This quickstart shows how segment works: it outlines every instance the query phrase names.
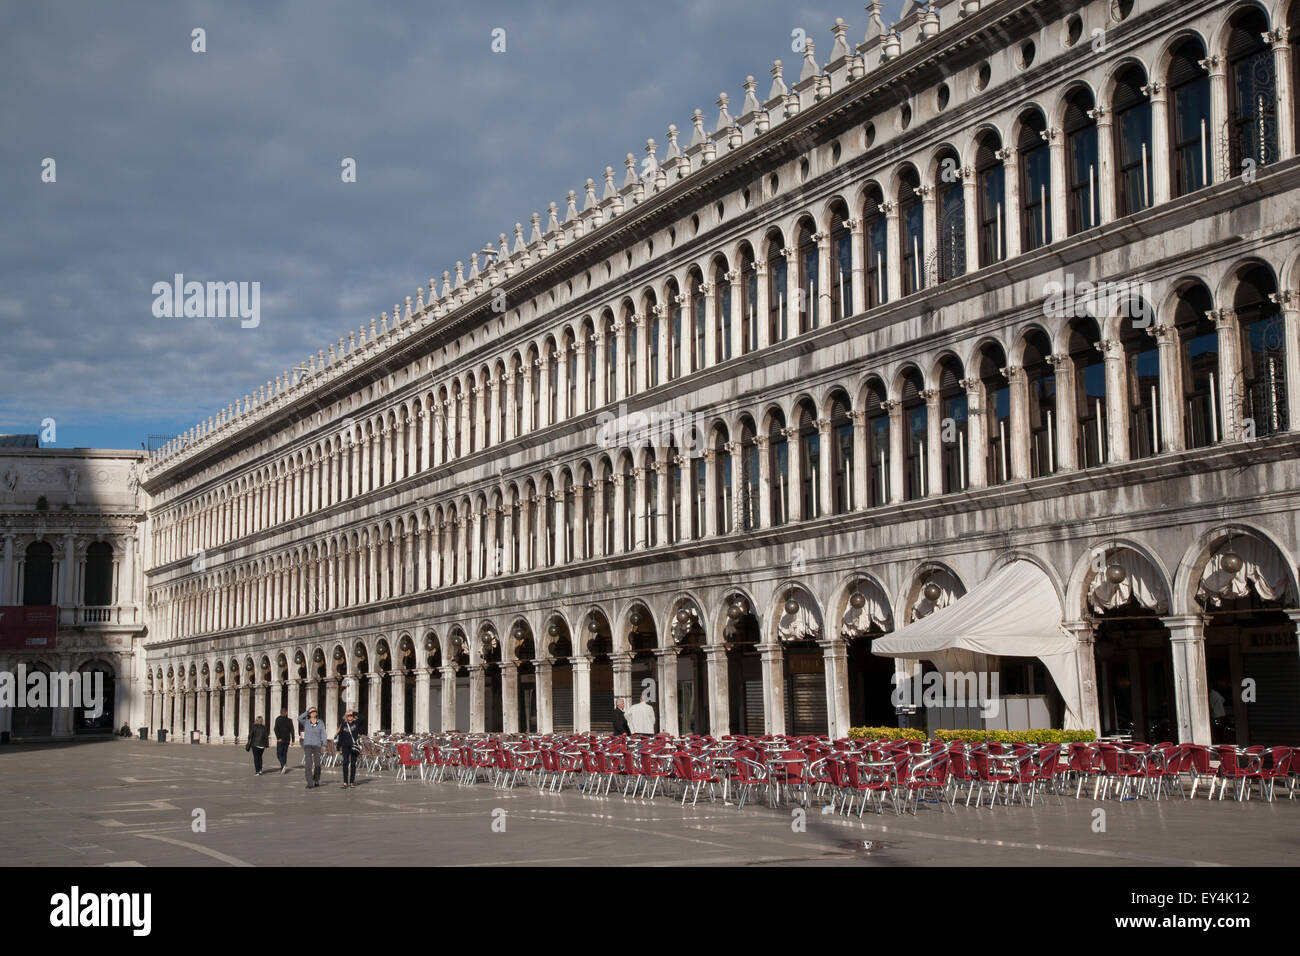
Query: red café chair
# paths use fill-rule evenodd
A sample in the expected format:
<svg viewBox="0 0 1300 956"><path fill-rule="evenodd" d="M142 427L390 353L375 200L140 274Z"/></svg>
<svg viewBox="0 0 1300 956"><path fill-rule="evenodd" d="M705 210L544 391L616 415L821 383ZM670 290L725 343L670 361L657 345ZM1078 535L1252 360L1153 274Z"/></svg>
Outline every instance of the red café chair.
<svg viewBox="0 0 1300 956"><path fill-rule="evenodd" d="M910 797L913 815L917 815L921 794L927 791L942 794L946 792L948 783L949 754L940 752L913 763L904 785L904 806ZM942 812L943 804L942 797L938 802Z"/></svg>
<svg viewBox="0 0 1300 956"><path fill-rule="evenodd" d="M1216 748L1219 761L1219 766L1210 786L1210 799L1213 799L1213 794L1217 784L1219 792L1219 798L1221 802L1230 782L1234 789L1234 799L1241 800L1243 795L1241 783L1248 777L1248 767L1241 764L1237 747L1230 745L1222 745Z"/></svg>
<svg viewBox="0 0 1300 956"><path fill-rule="evenodd" d="M644 753L641 758L640 774L649 781L653 781L649 798L653 799L657 791L660 781L671 776L673 771L662 757L653 753Z"/></svg>
<svg viewBox="0 0 1300 956"><path fill-rule="evenodd" d="M1103 800L1109 795L1111 784L1120 783L1119 799L1126 799L1134 780L1142 778L1143 774L1133 757L1123 753L1112 744L1100 744L1099 751L1104 779Z"/></svg>
<svg viewBox="0 0 1300 956"><path fill-rule="evenodd" d="M674 756L674 771L676 778L682 782L682 805L684 806L688 793L692 793L692 806L696 806L700 789L708 783L711 802L715 797L714 786L721 781L710 771L708 764L700 757L682 752Z"/></svg>
<svg viewBox="0 0 1300 956"><path fill-rule="evenodd" d="M860 795L861 801L858 815L860 820L870 799L878 814L883 813L883 802L887 797L897 814L898 809L894 794L894 779L892 771L883 768L877 769L855 761L847 761L844 765L850 797L846 812L851 812L853 804Z"/></svg>
<svg viewBox="0 0 1300 956"><path fill-rule="evenodd" d="M407 779L408 768L413 767L419 768L423 780L423 772L424 762L414 754L412 745L408 743L398 743L396 747L398 755L398 771L396 779L403 780Z"/></svg>

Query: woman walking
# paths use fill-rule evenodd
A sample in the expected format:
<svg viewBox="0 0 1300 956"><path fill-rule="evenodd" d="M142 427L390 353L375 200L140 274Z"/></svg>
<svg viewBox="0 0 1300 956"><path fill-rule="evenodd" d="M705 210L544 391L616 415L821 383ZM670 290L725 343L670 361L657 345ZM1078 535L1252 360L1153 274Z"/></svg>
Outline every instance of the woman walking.
<svg viewBox="0 0 1300 956"><path fill-rule="evenodd" d="M343 788L355 787L355 776L360 747L360 733L356 718L356 712L350 710L344 715L344 719L337 732L336 743L342 758Z"/></svg>

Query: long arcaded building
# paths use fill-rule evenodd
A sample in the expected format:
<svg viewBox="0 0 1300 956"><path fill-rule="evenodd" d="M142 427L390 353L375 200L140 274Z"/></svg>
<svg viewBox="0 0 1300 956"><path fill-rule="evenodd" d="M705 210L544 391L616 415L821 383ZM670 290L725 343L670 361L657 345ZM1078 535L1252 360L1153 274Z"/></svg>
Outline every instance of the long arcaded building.
<svg viewBox="0 0 1300 956"><path fill-rule="evenodd" d="M971 714L898 713L894 675L962 669L996 676L999 695L1037 726L1081 726L1138 739L1299 743L1300 365L1300 159L1296 159L1297 59L1287 40L1300 0L946 0L885 25L872 2L864 35L845 23L676 127L460 264L151 456L145 468L147 665L133 682L140 724L241 739L252 716L318 702L332 726L344 702L357 702L372 730L607 730L614 696L651 696L664 731L845 733L851 725L971 719Z"/></svg>

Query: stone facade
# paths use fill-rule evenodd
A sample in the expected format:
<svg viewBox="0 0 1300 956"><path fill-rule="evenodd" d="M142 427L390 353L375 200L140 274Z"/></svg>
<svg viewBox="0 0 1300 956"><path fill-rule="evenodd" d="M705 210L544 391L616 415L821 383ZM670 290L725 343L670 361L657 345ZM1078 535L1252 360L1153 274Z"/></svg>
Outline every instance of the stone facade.
<svg viewBox="0 0 1300 956"><path fill-rule="evenodd" d="M113 697L102 718L89 723L75 708L43 708L20 711L0 707L0 731L17 739L57 738L92 729L117 729L125 722L135 729L143 717L138 675L146 673L141 527L145 519L145 498L138 482L146 460L143 452L73 449L0 447L0 606L47 605L57 606L57 628L52 648L0 647L0 671L17 673L21 664L28 673L38 669L67 673L99 669L105 674L105 694ZM49 569L49 577L30 582L40 561Z"/></svg>
<svg viewBox="0 0 1300 956"><path fill-rule="evenodd" d="M180 437L147 463L149 679L141 684L151 724L238 740L254 714L317 702L333 725L345 701L359 704L373 729L605 729L614 697L651 693L664 731L846 732L851 724L895 722L890 678L913 667L871 655L871 640L951 603L1015 558L1038 563L1058 589L1063 626L1075 637L1086 724L1103 733L1162 739L1293 742L1298 687L1296 554L1300 497L1300 262L1294 240L1300 196L1288 27L1300 4L968 1L910 10L891 33L873 3L863 44L837 21L826 63L809 40L798 63L775 63L766 99L751 76L738 110L724 93L712 124L697 109L690 134L630 155L619 187L613 170L499 240L369 323ZM1059 722L1052 682L1031 660L986 660L1008 694L1044 697Z"/></svg>

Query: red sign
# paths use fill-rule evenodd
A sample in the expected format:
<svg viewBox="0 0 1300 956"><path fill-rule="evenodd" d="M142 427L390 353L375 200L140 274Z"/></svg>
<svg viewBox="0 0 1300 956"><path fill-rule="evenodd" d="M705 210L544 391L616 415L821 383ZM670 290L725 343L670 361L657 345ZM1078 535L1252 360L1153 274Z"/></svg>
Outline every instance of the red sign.
<svg viewBox="0 0 1300 956"><path fill-rule="evenodd" d="M58 611L56 606L0 606L0 649L13 650L36 649L53 649L55 644Z"/></svg>

